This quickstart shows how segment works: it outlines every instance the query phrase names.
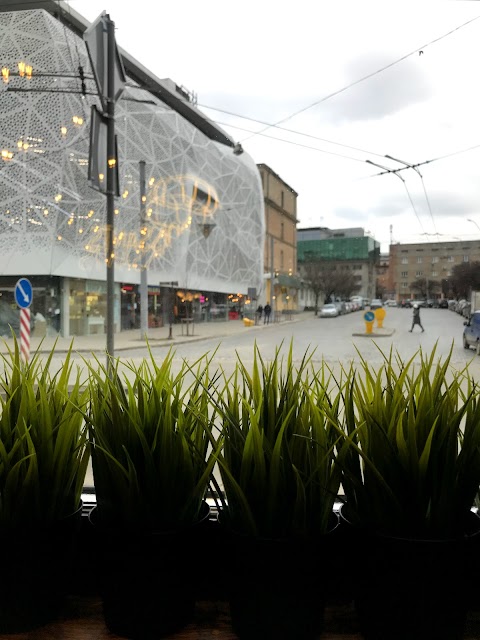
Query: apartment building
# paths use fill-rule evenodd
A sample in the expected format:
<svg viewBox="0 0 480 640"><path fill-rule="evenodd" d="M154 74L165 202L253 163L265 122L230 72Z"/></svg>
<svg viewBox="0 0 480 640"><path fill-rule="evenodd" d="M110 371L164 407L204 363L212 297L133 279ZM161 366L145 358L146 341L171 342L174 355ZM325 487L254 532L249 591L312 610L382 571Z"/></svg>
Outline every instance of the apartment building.
<svg viewBox="0 0 480 640"><path fill-rule="evenodd" d="M442 281L447 280L452 275L452 271L455 265L467 262L480 260L480 240L473 241L449 241L409 244L403 244L399 243L390 245L390 264L386 280L389 291L393 292L397 301L418 297L419 293L412 286L416 279L423 278L433 283L430 297L441 297ZM434 287L434 283L440 283L439 289Z"/></svg>

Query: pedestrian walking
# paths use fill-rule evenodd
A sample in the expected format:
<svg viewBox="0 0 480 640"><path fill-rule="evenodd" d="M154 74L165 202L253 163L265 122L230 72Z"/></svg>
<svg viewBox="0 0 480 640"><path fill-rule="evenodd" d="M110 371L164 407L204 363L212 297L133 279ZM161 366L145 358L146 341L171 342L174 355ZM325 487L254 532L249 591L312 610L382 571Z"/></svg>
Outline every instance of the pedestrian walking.
<svg viewBox="0 0 480 640"><path fill-rule="evenodd" d="M271 308L271 307L268 302L267 302L263 310L264 316L264 324L268 324L270 320Z"/></svg>
<svg viewBox="0 0 480 640"><path fill-rule="evenodd" d="M261 305L259 305L256 311L257 319L257 323L261 323L260 322L263 312L263 306Z"/></svg>
<svg viewBox="0 0 480 640"><path fill-rule="evenodd" d="M424 332L424 329L421 323L420 314L420 309L418 304L414 304L413 307L413 311L412 326L409 332L412 332L415 325L419 325L421 329L422 332Z"/></svg>

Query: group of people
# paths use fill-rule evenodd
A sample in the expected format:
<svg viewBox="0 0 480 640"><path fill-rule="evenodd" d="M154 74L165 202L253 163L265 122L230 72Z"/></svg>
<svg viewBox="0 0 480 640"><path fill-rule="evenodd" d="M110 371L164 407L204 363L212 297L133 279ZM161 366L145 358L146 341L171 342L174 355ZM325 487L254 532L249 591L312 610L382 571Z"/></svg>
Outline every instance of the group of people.
<svg viewBox="0 0 480 640"><path fill-rule="evenodd" d="M269 302L267 302L265 306L259 305L257 309L257 318L258 322L260 322L263 313L264 323L264 324L268 324L270 321L271 309L272 311L270 304L269 306Z"/></svg>

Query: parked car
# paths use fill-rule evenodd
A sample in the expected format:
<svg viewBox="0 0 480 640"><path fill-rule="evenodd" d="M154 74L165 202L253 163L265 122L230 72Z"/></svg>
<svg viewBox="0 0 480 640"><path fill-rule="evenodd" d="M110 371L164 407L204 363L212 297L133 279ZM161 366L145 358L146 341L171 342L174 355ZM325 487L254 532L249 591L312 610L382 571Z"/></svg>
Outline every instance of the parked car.
<svg viewBox="0 0 480 640"><path fill-rule="evenodd" d="M385 306L392 307L397 307L397 301L393 299L390 299L385 301Z"/></svg>
<svg viewBox="0 0 480 640"><path fill-rule="evenodd" d="M372 310L383 307L383 304L381 300L379 299L372 299L371 303L370 304L370 309Z"/></svg>
<svg viewBox="0 0 480 640"><path fill-rule="evenodd" d="M327 317L336 317L340 314L336 305L332 303L328 303L330 304L325 304L322 308L320 312L320 317L324 318Z"/></svg>
<svg viewBox="0 0 480 640"><path fill-rule="evenodd" d="M438 301L438 308L444 309L448 309L448 300L444 298Z"/></svg>
<svg viewBox="0 0 480 640"><path fill-rule="evenodd" d="M480 311L477 311L472 314L470 318L464 322L463 341L463 345L465 349L469 349L470 347L474 347L476 351L477 355L480 355Z"/></svg>

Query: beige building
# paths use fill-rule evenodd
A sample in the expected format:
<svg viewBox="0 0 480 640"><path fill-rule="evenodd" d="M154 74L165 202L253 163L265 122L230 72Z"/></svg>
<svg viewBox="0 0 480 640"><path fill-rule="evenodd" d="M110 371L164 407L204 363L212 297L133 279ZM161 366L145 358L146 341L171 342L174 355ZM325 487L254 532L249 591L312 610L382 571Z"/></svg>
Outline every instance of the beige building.
<svg viewBox="0 0 480 640"><path fill-rule="evenodd" d="M264 199L266 235L265 239L264 266L265 287L260 304L270 303L273 310L279 312L298 309L298 294L300 287L300 280L297 276L297 192L286 183L271 168L264 164L259 164L258 167L261 177Z"/></svg>
<svg viewBox="0 0 480 640"><path fill-rule="evenodd" d="M440 283L440 288L432 288L428 297L437 298L442 296L442 291L448 291L448 279L452 274L453 267L458 264L480 260L480 241L448 241L412 244L390 244L390 262L387 283L388 289L394 293L397 300L419 298L419 292L411 289L411 283L418 278L425 278L427 282Z"/></svg>

